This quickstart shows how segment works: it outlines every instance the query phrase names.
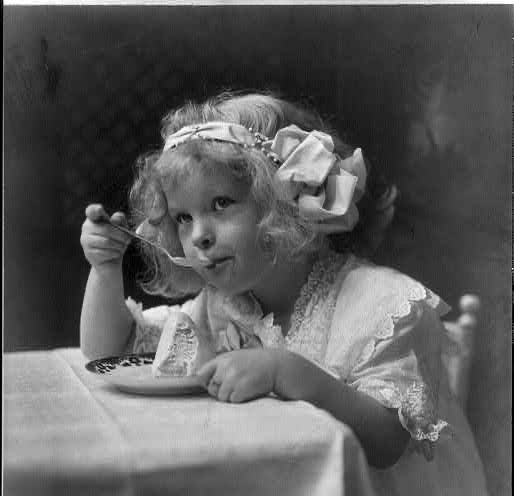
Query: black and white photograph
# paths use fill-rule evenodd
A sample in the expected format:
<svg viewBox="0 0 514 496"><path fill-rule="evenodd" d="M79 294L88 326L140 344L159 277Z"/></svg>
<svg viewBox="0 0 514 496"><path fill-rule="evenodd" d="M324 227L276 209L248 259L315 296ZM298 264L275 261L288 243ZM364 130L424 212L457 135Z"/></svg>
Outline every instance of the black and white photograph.
<svg viewBox="0 0 514 496"><path fill-rule="evenodd" d="M506 496L512 494L512 387L513 301L512 186L513 6L507 3L258 2L12 1L3 5L3 441L2 492L7 496L167 496Z"/></svg>

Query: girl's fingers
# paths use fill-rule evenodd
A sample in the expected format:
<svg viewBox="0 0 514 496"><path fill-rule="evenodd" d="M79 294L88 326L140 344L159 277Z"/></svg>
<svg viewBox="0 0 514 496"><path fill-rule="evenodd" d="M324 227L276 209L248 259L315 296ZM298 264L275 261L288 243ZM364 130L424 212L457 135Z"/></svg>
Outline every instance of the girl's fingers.
<svg viewBox="0 0 514 496"><path fill-rule="evenodd" d="M206 363L198 370L196 374L200 379L202 384L207 388L217 368L217 362L216 357Z"/></svg>
<svg viewBox="0 0 514 496"><path fill-rule="evenodd" d="M223 382L222 380L214 377L212 377L208 385L207 386L207 390L210 395L216 398L218 398L219 392Z"/></svg>
<svg viewBox="0 0 514 496"><path fill-rule="evenodd" d="M248 394L247 394L239 388L236 386L230 395L229 399L227 400L233 403L239 403L244 401L248 399Z"/></svg>
<svg viewBox="0 0 514 496"><path fill-rule="evenodd" d="M110 218L109 217L104 208L101 204L90 204L86 209L85 214L87 218L94 222L98 222L102 220L106 220Z"/></svg>
<svg viewBox="0 0 514 496"><path fill-rule="evenodd" d="M83 235L100 236L109 239L114 239L126 245L131 240L130 236L115 228L107 223L96 222L92 221L88 218L82 225L82 231Z"/></svg>
<svg viewBox="0 0 514 496"><path fill-rule="evenodd" d="M236 383L228 400L231 402L241 402L256 398L262 395L267 393L255 378L247 376L242 378Z"/></svg>
<svg viewBox="0 0 514 496"><path fill-rule="evenodd" d="M110 218L110 220L116 224L123 226L128 227L128 223L125 214L121 212L115 212Z"/></svg>
<svg viewBox="0 0 514 496"><path fill-rule="evenodd" d="M222 382L218 390L217 395L218 400L226 402L227 401L229 401L229 399L234 390L235 383L234 379L226 378L222 381Z"/></svg>
<svg viewBox="0 0 514 496"><path fill-rule="evenodd" d="M227 400L231 402L241 402L246 400L252 397L253 389L251 386L251 382L247 379L243 378L237 382L232 389L230 394Z"/></svg>
<svg viewBox="0 0 514 496"><path fill-rule="evenodd" d="M87 253L93 254L98 256L102 256L104 254L110 254L119 258L121 254L120 250L115 248L106 248L104 247L100 248L94 247L90 247L90 248Z"/></svg>
<svg viewBox="0 0 514 496"><path fill-rule="evenodd" d="M105 249L110 248L119 249L123 249L127 246L130 241L130 237L126 236L122 233L118 234L117 232L111 234L110 232L108 237L103 233L92 233L88 233L88 234L84 236L84 244L86 244L91 248Z"/></svg>
<svg viewBox="0 0 514 496"><path fill-rule="evenodd" d="M125 214L122 212L116 212L111 216L108 215L104 208L101 204L90 204L86 209L85 213L87 218L94 223L98 223L102 221L111 221L119 225L128 226L127 220Z"/></svg>

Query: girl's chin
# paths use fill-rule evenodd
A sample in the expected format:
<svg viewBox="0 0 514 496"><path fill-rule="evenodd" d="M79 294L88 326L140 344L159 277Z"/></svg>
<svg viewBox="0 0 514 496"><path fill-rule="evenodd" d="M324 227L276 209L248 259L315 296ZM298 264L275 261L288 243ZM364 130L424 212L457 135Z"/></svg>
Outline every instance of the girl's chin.
<svg viewBox="0 0 514 496"><path fill-rule="evenodd" d="M265 268L257 273L253 270L248 270L248 267L239 265L235 259L231 258L211 267L204 267L198 271L206 283L216 288L227 296L233 296L246 293L253 290L257 284L262 284L262 279L269 271Z"/></svg>
<svg viewBox="0 0 514 496"><path fill-rule="evenodd" d="M231 285L231 281L234 279L233 276L235 272L234 267L234 263L233 259L229 259L220 263L214 264L211 266L205 266L200 268L199 271L204 279L209 283L217 287L221 286L225 287Z"/></svg>
<svg viewBox="0 0 514 496"><path fill-rule="evenodd" d="M234 296L245 293L252 290L247 286L249 285L243 283L242 281L232 277L220 278L222 277L215 278L211 277L205 279L207 283L214 287L222 293L227 296Z"/></svg>

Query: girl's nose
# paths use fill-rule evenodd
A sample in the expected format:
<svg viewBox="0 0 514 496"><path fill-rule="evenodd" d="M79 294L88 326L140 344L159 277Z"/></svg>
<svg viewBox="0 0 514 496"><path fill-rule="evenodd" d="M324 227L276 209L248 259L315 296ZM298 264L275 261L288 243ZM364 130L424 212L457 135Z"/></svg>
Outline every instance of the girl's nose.
<svg viewBox="0 0 514 496"><path fill-rule="evenodd" d="M196 223L193 230L192 239L193 245L197 248L202 250L206 250L213 246L215 242L215 237L214 232L202 223Z"/></svg>

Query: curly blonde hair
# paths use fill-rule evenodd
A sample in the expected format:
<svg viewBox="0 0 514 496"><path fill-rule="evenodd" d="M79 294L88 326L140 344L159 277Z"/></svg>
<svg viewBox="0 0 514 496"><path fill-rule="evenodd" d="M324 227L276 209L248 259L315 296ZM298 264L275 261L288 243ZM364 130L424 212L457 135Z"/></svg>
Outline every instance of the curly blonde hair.
<svg viewBox="0 0 514 496"><path fill-rule="evenodd" d="M246 184L261 216L257 232L261 248L277 260L284 255L290 258L299 257L319 250L327 244L327 238L319 233L312 222L302 217L295 203L287 200L273 179L276 169L272 161L258 150L244 148L231 143L199 140L191 140L169 152L156 151L140 157L136 165L136 178L130 193L131 220L137 225L149 215L147 205L154 203L155 183L177 186L183 177L198 170L207 175L216 170L228 171L234 179ZM213 121L221 121L237 123L271 138L282 128L294 124L306 131L318 130L331 135L334 143L334 152L343 158L350 156L354 149L341 140L327 125L316 112L301 105L294 104L270 94L258 93L242 94L224 93L201 104L190 102L166 114L162 121L162 136L163 140L183 127ZM164 257L145 245L143 253L149 269L142 284L143 289L150 293L175 298L193 294L201 289L202 282L192 269L186 269L175 266ZM162 242L170 251L177 247L177 240L167 239L162 235Z"/></svg>

